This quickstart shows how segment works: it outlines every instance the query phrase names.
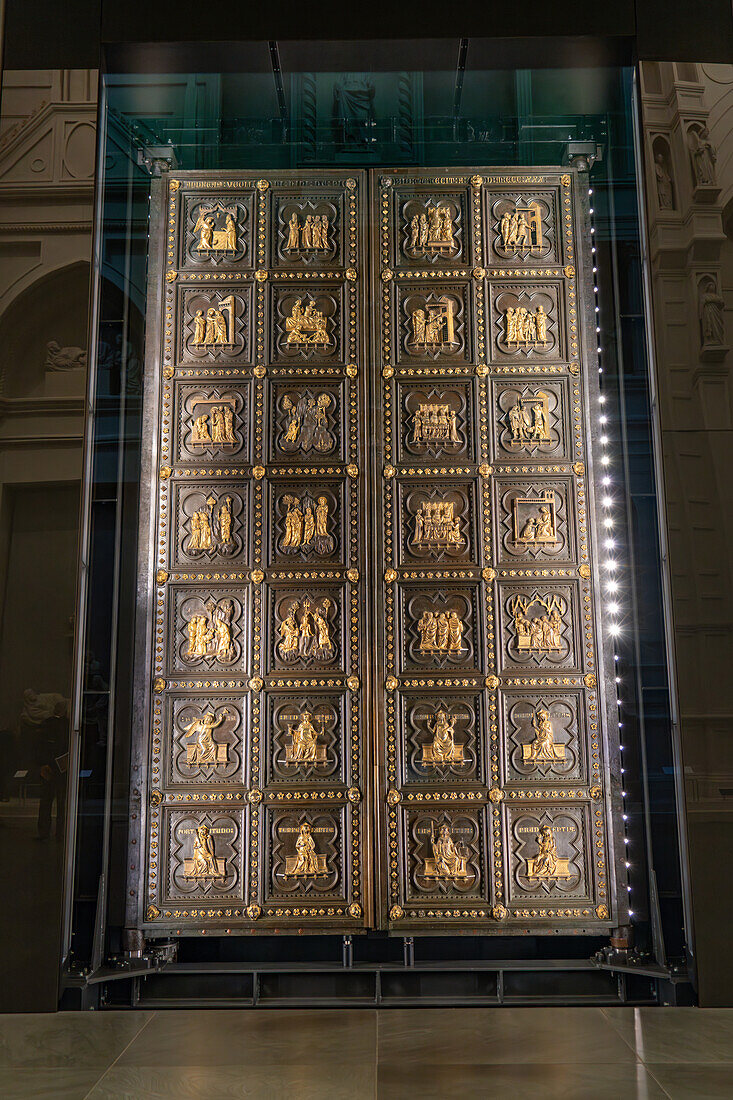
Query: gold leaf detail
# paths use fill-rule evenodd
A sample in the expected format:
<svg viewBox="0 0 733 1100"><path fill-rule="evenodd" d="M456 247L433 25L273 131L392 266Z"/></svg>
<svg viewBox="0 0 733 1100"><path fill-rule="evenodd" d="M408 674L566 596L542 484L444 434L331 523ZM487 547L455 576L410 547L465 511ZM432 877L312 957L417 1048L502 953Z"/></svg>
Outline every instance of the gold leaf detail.
<svg viewBox="0 0 733 1100"><path fill-rule="evenodd" d="M486 687L492 690L496 690L499 686L500 682L498 677L492 674L486 677L485 682Z"/></svg>
<svg viewBox="0 0 733 1100"><path fill-rule="evenodd" d="M390 910L390 920L395 921L400 920L404 915L403 909L398 905L394 905Z"/></svg>

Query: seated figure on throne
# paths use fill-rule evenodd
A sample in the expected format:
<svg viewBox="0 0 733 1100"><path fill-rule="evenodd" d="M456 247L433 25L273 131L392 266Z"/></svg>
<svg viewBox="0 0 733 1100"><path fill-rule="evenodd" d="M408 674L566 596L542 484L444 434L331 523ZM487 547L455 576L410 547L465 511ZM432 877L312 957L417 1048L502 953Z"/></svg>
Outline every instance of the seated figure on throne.
<svg viewBox="0 0 733 1100"><path fill-rule="evenodd" d="M440 828L438 838L432 841L432 845L435 862L436 873L438 877L467 877L468 873L467 866L467 856L460 853L450 834L450 830L448 824L443 824Z"/></svg>

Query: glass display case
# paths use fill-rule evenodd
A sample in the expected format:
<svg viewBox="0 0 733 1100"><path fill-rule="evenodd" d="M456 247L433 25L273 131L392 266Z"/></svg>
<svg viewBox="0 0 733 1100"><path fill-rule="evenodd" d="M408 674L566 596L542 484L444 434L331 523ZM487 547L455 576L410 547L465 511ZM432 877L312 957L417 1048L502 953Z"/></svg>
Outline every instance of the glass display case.
<svg viewBox="0 0 733 1100"><path fill-rule="evenodd" d="M66 893L67 996L115 1003L394 1002L438 996L460 1004L553 999L594 1003L672 999L685 985L684 849L667 652L633 71L627 68L481 68L481 53L456 40L437 43L421 60L395 57L395 43L258 44L201 53L207 71L133 71L111 61L102 82L94 282L95 337L85 487L86 528L78 666L74 860Z"/></svg>

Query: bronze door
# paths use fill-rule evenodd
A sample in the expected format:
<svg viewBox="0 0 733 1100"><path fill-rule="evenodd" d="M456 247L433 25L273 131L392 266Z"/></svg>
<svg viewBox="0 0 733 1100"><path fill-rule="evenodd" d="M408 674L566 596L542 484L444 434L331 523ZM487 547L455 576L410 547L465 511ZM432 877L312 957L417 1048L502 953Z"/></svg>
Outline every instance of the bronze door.
<svg viewBox="0 0 733 1100"><path fill-rule="evenodd" d="M419 170L373 174L374 288L382 287L374 374L381 373L380 493L381 590L375 620L384 657L376 702L385 772L380 832L385 858L379 909L393 931L472 929L486 934L568 929L601 933L618 914L614 865L624 856L618 843L619 805L608 759L617 762L614 721L603 722L603 671L613 667L598 645L599 603L591 530L590 405L597 395L587 239L575 244L586 207L577 177L558 169L452 173Z"/></svg>
<svg viewBox="0 0 733 1100"><path fill-rule="evenodd" d="M488 934L560 927L599 932L615 915L609 751L601 735L600 659L595 650L597 609L591 577L588 408L593 380L583 364L581 275L573 244L580 208L577 182L553 169L503 175L321 171L265 174L190 172L163 179L153 197L145 403L146 454L141 513L135 789L131 814L131 862L128 922L152 935L300 929L314 931L470 929Z"/></svg>

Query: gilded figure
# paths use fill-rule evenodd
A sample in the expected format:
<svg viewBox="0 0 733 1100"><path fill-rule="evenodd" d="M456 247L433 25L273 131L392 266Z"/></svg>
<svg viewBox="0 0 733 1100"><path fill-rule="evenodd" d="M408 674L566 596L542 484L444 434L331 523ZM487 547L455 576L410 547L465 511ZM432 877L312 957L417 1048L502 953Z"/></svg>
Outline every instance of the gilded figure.
<svg viewBox="0 0 733 1100"><path fill-rule="evenodd" d="M452 298L445 296L441 296L437 303L427 303L425 308L419 308L411 312L412 335L409 341L410 345L418 348L423 347L434 351L441 347L448 347L458 343L455 333L455 304Z"/></svg>
<svg viewBox="0 0 733 1100"><path fill-rule="evenodd" d="M314 659L321 662L331 661L336 653L331 634L329 616L332 606L331 600L325 597L316 605L306 596L302 603L296 599L288 609L278 631L281 640L278 644L278 652L283 661L291 663L299 659L304 660Z"/></svg>
<svg viewBox="0 0 733 1100"><path fill-rule="evenodd" d="M412 444L418 444L452 446L460 444L461 440L458 430L456 412L447 404L442 405L434 404L420 404L413 415L413 423Z"/></svg>
<svg viewBox="0 0 733 1100"><path fill-rule="evenodd" d="M229 711L225 708L219 718L209 711L197 718L193 718L183 730L190 738L187 748L187 765L193 765L215 764L227 763L228 751L228 745L218 744L213 737L213 730L220 726L229 715Z"/></svg>
<svg viewBox="0 0 733 1100"><path fill-rule="evenodd" d="M306 393L295 400L286 395L283 399L282 406L286 414L286 424L281 440L281 448L289 454L297 450L307 453L312 449L324 454L330 452L335 445L335 437L329 426L327 411L331 405L332 399L328 393L321 393L315 398Z"/></svg>
<svg viewBox="0 0 733 1100"><path fill-rule="evenodd" d="M517 205L513 212L505 211L499 221L499 228L502 250L506 253L515 253L521 255L542 250L543 244L542 221L540 206L537 202L531 202L524 206Z"/></svg>
<svg viewBox="0 0 733 1100"><path fill-rule="evenodd" d="M513 446L534 446L540 444L547 444L551 442L549 427L549 396L541 390L534 394L528 393L517 397L515 404L506 411L510 432L510 441Z"/></svg>

